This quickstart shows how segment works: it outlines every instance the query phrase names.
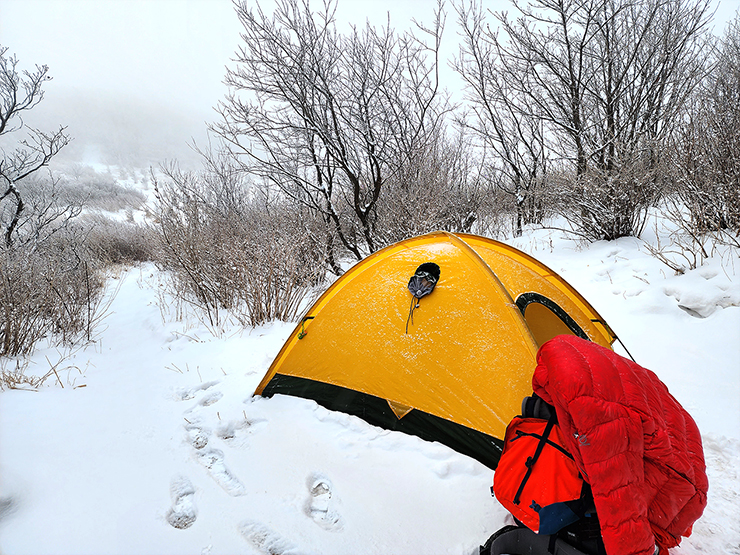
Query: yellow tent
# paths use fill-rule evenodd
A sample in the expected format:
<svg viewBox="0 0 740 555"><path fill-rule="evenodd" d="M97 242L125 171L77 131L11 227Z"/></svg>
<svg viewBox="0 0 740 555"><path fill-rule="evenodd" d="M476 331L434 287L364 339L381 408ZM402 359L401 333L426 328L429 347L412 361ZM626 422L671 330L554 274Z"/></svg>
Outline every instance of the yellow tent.
<svg viewBox="0 0 740 555"><path fill-rule="evenodd" d="M502 243L472 235L438 232L398 242L359 262L332 285L310 309L280 351L254 394L265 396L284 394L313 399L330 409L346 412L388 429L399 430L445 444L495 469L507 423L520 411L522 398L530 394L537 347L553 336L568 332L610 347L616 337L590 304L557 274L528 255ZM439 267L440 276L432 292L416 300L407 286L420 264L432 262Z"/></svg>

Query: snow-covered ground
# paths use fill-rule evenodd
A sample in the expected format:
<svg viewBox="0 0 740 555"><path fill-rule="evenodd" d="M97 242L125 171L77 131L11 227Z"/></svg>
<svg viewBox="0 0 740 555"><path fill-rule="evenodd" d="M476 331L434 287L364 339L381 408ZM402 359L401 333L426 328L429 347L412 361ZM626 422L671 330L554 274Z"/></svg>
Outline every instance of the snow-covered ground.
<svg viewBox="0 0 740 555"><path fill-rule="evenodd" d="M117 292L95 343L74 353L40 348L26 372L44 374L59 361L56 372L39 391L10 390L0 393L0 552L7 554L470 554L507 520L507 513L489 493L493 473L480 464L441 445L373 427L356 418L329 411L310 401L287 397L253 398L251 394L294 325L277 323L251 330L232 327L215 335L191 316L177 321L161 290L158 272L149 266L129 270L113 281L110 290ZM719 255L698 269L679 276L647 253L639 240L628 239L582 247L552 231L534 231L512 242L559 272L586 297L607 320L639 363L655 371L695 418L702 432L710 482L709 505L691 535L673 554L740 554L740 258Z"/></svg>

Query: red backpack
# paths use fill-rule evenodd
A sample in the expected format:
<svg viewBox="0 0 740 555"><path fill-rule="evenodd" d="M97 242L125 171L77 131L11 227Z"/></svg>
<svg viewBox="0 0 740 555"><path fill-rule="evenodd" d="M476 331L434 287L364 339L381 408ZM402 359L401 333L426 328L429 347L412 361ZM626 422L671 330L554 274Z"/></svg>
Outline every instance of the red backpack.
<svg viewBox="0 0 740 555"><path fill-rule="evenodd" d="M557 423L554 409L537 397L527 397L522 407L530 406L530 410L523 410L524 416L516 416L507 427L502 454L494 475L493 492L498 501L518 520L532 530L540 534L554 534L562 528L578 520L586 514L590 489L581 476L572 456L564 446L563 435ZM532 413L546 417L525 416ZM533 411L531 406L536 406L538 410Z"/></svg>

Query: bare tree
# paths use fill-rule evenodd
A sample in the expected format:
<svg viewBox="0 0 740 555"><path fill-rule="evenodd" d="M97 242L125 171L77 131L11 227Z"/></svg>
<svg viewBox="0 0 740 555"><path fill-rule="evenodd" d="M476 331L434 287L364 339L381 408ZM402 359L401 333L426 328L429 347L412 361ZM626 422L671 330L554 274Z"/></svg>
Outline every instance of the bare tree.
<svg viewBox="0 0 740 555"><path fill-rule="evenodd" d="M0 355L23 355L32 352L39 339L54 336L54 343L70 343L80 340L92 340L92 328L100 318L99 310L104 281L95 260L91 259L84 243L84 230L73 228L72 221L82 212L82 201L70 197L58 178L40 172L70 140L63 126L51 134L26 126L23 116L38 105L44 97L43 86L50 79L47 66L36 66L34 71L19 70L17 58L7 55L8 48L0 47L0 226L4 235L0 248Z"/></svg>
<svg viewBox="0 0 740 555"><path fill-rule="evenodd" d="M694 235L713 233L719 239L729 240L732 245L740 246L740 15L729 23L713 59L713 71L706 76L687 109L681 123L674 134L674 168L677 176L674 200L690 210L673 210L674 220L680 222L682 228Z"/></svg>
<svg viewBox="0 0 740 555"><path fill-rule="evenodd" d="M706 71L708 10L711 0L531 0L525 5L513 2L521 15L513 21L504 13L495 14L502 32L497 34L488 29L477 34L492 45L490 52L497 62L493 70L507 86L506 96L521 99L514 105L522 121L541 122L545 127L546 149L551 157L571 162L574 178L565 182L571 188L565 192L567 197L579 200L575 211L570 212L577 226L590 225L584 232L594 239L608 239L639 233L647 208L659 198L663 183L657 170L661 165L667 133L676 123L685 102ZM620 177L622 170L630 175Z"/></svg>
<svg viewBox="0 0 740 555"><path fill-rule="evenodd" d="M462 129L457 133L443 136L432 142L429 149L418 153L400 172L389 179L386 185L384 200L377 207L378 231L383 243L388 244L410 237L438 230L454 232L470 232L475 224L489 224L483 212L482 207L492 191L489 181L484 178L484 159L474 147L466 130Z"/></svg>
<svg viewBox="0 0 740 555"><path fill-rule="evenodd" d="M380 29L367 25L344 34L338 33L334 17L336 0L326 0L319 11L313 11L308 0L278 0L275 13L267 16L259 6L251 10L243 0L236 5L243 28L243 43L237 54L237 67L228 71L226 80L233 92L219 108L224 120L212 128L228 143L232 155L243 161L248 170L276 187L294 201L322 215L327 227L327 250L333 270L340 271L334 257L336 236L345 250L358 259L384 245L377 231L377 209L389 180L401 176L404 168L438 136L447 105L439 90L438 59L444 18L439 5L431 28L419 26L422 39L411 33L397 34L388 26Z"/></svg>
<svg viewBox="0 0 740 555"><path fill-rule="evenodd" d="M541 222L543 215L543 183L547 169L548 155L545 145L544 127L542 119L533 116L537 113L537 107L528 96L518 94L520 83L527 75L501 72L501 53L496 33L487 30L483 9L474 3L466 4L462 2L457 8L463 38L458 57L452 62L455 69L462 77L467 87L467 98L472 114L464 122L483 142L487 150L495 153L496 160L492 164L491 171L500 171L504 176L496 181L501 191L511 197L516 208L515 236L521 235L523 225Z"/></svg>
<svg viewBox="0 0 740 555"><path fill-rule="evenodd" d="M8 134L25 130L25 136L17 141L9 150L0 145L0 178L5 183L1 189L0 203L9 198L16 205L10 210L8 219L3 221L5 246L10 247L24 209L24 202L16 183L34 173L46 165L70 140L63 127L52 133L47 133L25 126L22 117L24 112L31 110L43 99L43 84L50 79L47 66L36 66L35 72L19 71L17 57L7 55L8 48L0 46L0 137L5 139Z"/></svg>

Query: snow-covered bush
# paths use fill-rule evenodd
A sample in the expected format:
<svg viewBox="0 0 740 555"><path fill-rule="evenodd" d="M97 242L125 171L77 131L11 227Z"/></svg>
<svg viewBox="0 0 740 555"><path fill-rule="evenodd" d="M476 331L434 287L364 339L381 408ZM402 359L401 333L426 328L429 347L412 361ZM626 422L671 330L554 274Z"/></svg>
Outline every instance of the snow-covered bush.
<svg viewBox="0 0 740 555"><path fill-rule="evenodd" d="M665 187L664 167L653 159L648 161L644 160L636 160L629 163L625 162L619 172L604 171L593 168L578 176L568 170L552 176L548 194L559 215L566 219L578 235L590 241L613 240L623 237L640 236L645 227L650 209L658 203Z"/></svg>
<svg viewBox="0 0 740 555"><path fill-rule="evenodd" d="M663 229L656 229L655 238L647 246L651 253L679 274L698 268L715 255L727 256L740 250L740 16L737 16L728 26L710 61L713 70L708 72L693 94L684 112L684 117L672 131L669 154L671 162L664 171L668 179L665 196L657 207L659 214L656 220Z"/></svg>
<svg viewBox="0 0 740 555"><path fill-rule="evenodd" d="M451 137L441 137L432 143L422 152L416 152L384 185L381 199L376 206L375 232L377 236L377 248L383 247L404 239L440 230L469 233L474 227L488 229L493 236L501 229L500 214L515 207L496 185L500 179L490 179L481 172L482 156L471 146L470 139L463 132Z"/></svg>
<svg viewBox="0 0 740 555"><path fill-rule="evenodd" d="M0 355L30 354L40 339L49 338L52 344L69 344L90 339L100 316L99 309L108 267L112 264L131 263L151 259L152 244L145 237L145 228L132 222L117 222L101 214L94 215L86 214L87 191L76 189L65 176L37 173L14 184L23 200L23 209L18 213L14 206L7 203L0 205L0 227L10 230L9 221L16 220L9 238L0 247ZM126 189L113 184L96 193L98 200L107 205L106 194L113 198L112 205L133 207L118 194ZM141 203L138 195L123 195L137 206Z"/></svg>
<svg viewBox="0 0 740 555"><path fill-rule="evenodd" d="M76 165L66 170L64 178L60 183L60 187L64 189L66 195L92 209L114 212L128 208L139 209L146 203L146 195L139 190L130 186L121 184L118 178L110 172L101 173L89 166ZM127 172L123 167L120 171L125 179Z"/></svg>
<svg viewBox="0 0 740 555"><path fill-rule="evenodd" d="M687 109L685 118L675 130L673 141L673 159L672 169L675 176L674 197L679 205L687 207L689 211L673 210L669 217L691 234L712 234L717 240L740 247L740 14L728 26L712 61L714 67L695 92Z"/></svg>
<svg viewBox="0 0 740 555"><path fill-rule="evenodd" d="M255 326L270 320L290 320L295 318L306 295L311 293L312 287L324 277L325 253L320 242L316 241L316 222L309 215L281 199L258 194L241 172L223 167L218 171L212 167L199 173L182 172L175 168L165 170L166 180L155 183L155 231L158 242L157 265L170 272L172 289L175 296L200 308L206 321L211 327L222 325L227 314L238 318L242 324Z"/></svg>
<svg viewBox="0 0 740 555"><path fill-rule="evenodd" d="M131 221L121 221L113 219L102 214L98 213L84 216L80 219L79 226L83 230L85 238L85 247L92 258L104 264L133 264L153 260L155 253L153 233L152 229L148 226Z"/></svg>
<svg viewBox="0 0 740 555"><path fill-rule="evenodd" d="M53 333L61 343L71 343L81 338L90 336L92 327L97 315L97 307L103 287L103 280L95 265L82 259L76 245L64 239L51 240L30 248L26 245L3 249L0 253L0 329L0 355L30 354L38 341Z"/></svg>

